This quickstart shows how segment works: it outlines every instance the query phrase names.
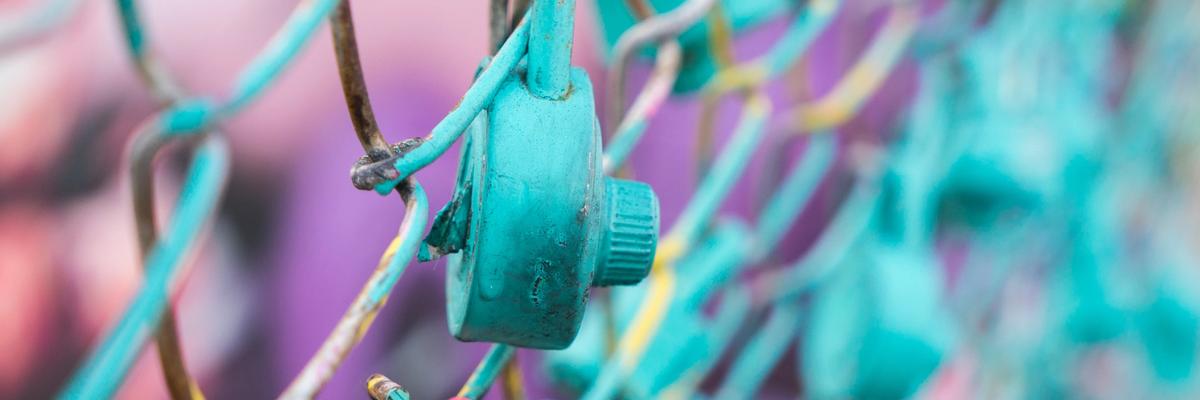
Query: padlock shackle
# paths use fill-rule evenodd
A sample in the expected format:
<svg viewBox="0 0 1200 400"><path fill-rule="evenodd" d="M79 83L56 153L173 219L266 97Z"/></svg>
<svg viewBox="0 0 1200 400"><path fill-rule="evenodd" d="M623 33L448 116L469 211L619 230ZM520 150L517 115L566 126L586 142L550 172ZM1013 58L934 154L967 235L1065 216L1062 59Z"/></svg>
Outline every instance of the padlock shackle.
<svg viewBox="0 0 1200 400"><path fill-rule="evenodd" d="M541 98L560 99L566 95L570 84L570 65L573 42L575 0L535 0L531 14L527 80L530 91Z"/></svg>

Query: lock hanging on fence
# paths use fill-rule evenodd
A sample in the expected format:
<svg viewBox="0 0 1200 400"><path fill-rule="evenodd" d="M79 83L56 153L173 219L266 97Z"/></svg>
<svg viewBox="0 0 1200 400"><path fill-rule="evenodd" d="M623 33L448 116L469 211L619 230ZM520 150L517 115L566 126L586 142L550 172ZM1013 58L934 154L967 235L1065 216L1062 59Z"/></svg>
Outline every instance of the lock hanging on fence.
<svg viewBox="0 0 1200 400"><path fill-rule="evenodd" d="M490 104L472 123L464 144L454 199L438 214L426 243L430 252L448 255L447 288L448 325L451 332L459 340L499 342L521 347L561 350L573 342L582 322L590 286L634 285L646 277L653 262L659 227L658 202L651 188L643 183L603 177L600 136L591 83L585 71L570 66L574 2L537 1L531 13L529 51L526 60L509 75Z"/></svg>

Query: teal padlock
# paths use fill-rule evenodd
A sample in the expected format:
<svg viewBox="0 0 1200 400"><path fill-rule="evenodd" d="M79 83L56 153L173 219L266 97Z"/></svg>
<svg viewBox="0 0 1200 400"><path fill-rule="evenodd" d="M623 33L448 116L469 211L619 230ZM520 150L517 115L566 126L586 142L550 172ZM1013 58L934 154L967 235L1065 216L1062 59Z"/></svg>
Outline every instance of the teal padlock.
<svg viewBox="0 0 1200 400"><path fill-rule="evenodd" d="M857 258L842 266L843 270L816 293L807 335L801 344L803 348L800 368L808 385L809 396L816 398L905 398L917 391L940 364L953 339L952 328L948 319L939 308L940 278L931 254L917 249L903 249L885 245L866 246Z"/></svg>
<svg viewBox="0 0 1200 400"><path fill-rule="evenodd" d="M592 86L585 70L569 67L573 1L538 1L533 5L529 57L508 76L491 103L472 123L464 144L455 197L438 215L426 243L434 254L448 254L447 297L449 331L459 340L497 342L522 347L557 350L569 346L580 329L591 286L635 284L646 276L654 258L659 226L657 198L647 184L603 177L599 124L596 118Z"/></svg>
<svg viewBox="0 0 1200 400"><path fill-rule="evenodd" d="M716 71L716 58L710 43L710 24L706 19L681 33L678 39L683 49L681 68L673 90L677 93L685 93L694 91L705 85ZM795 2L787 0L719 0L719 6L734 32L739 32L750 28L786 11ZM636 19L627 2L603 0L596 0L596 8L607 51L610 52L622 34L636 23ZM649 5L656 13L665 13L678 7L686 1L696 0L649 0Z"/></svg>

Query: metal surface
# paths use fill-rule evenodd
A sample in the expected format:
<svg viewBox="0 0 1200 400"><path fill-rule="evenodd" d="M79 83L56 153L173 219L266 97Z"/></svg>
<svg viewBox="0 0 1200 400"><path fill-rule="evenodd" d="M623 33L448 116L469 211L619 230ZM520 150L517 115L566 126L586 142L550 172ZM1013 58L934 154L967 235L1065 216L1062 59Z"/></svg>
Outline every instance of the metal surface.
<svg viewBox="0 0 1200 400"><path fill-rule="evenodd" d="M410 394L397 384L381 374L374 374L368 378L367 383L368 393L373 400L408 400L411 398Z"/></svg>
<svg viewBox="0 0 1200 400"><path fill-rule="evenodd" d="M464 147L455 197L439 214L426 241L431 256L450 255L447 288L450 331L461 340L495 341L523 347L563 348L572 341L582 319L589 286L630 283L640 280L651 262L657 233L657 204L652 192L645 185L601 179L599 136L589 79L581 69L572 70L572 96L559 100L540 98L524 87L521 68L509 76L489 108L473 124ZM537 163L525 155L538 154Z"/></svg>

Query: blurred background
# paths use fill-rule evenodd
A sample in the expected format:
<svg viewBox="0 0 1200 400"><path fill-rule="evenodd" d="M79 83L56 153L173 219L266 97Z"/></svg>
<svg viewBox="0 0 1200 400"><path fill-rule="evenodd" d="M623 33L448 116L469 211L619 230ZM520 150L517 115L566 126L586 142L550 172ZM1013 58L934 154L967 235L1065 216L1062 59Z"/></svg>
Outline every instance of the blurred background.
<svg viewBox="0 0 1200 400"><path fill-rule="evenodd" d="M886 258L866 245L855 247L847 264L909 263L936 270L936 313L949 315L939 362L913 395L930 398L1064 396L1089 398L1192 397L1199 394L1193 371L1200 323L1197 241L1200 151L1200 4L1193 0L980 0L977 12L950 22L938 18L948 1L919 1L919 33L896 65L849 121L830 130L842 145L834 168L766 263L775 266L805 256L858 182L868 175L881 182L879 231L917 211L921 236L922 256ZM114 2L82 1L61 26L41 37L0 51L0 359L0 398L47 398L57 393L86 354L123 311L142 281L128 174L128 142L135 127L156 111L155 101L139 80L123 40ZM175 307L189 367L211 399L274 397L302 367L361 287L402 220L402 202L353 189L346 172L363 151L353 139L326 25L261 99L221 127L233 149L231 176L216 222L187 269ZM353 6L367 81L384 134L392 141L425 134L460 100L488 47L486 2L357 2ZM488 344L458 342L446 331L443 261L411 264L369 333L322 392L325 398L361 397L368 374L382 371L420 398L451 398L482 356ZM167 68L194 93L221 94L288 16L296 1L140 1L146 30ZM795 69L766 87L777 112L830 91L870 45L888 13L889 0L847 0ZM669 97L630 159L632 175L651 184L660 198L664 228L672 223L696 189L698 95ZM775 149L784 147L786 163L798 159L806 141L766 139L719 214L752 222L765 192L779 182L778 164L766 161ZM589 71L603 116L608 52L594 1L578 1L573 63ZM811 383L802 369L803 346L794 346L766 379L759 398L796 397ZM793 17L786 12L736 32L734 54L739 61L762 55L775 43ZM142 354L118 398L167 398L153 345ZM431 214L448 201L454 188L457 147L417 175L429 194ZM571 398L579 394L550 377L537 351L518 351L532 398ZM157 172L160 215L169 216L186 163L175 154L164 157ZM715 149L722 149L734 129L742 104L732 99L718 106ZM0 3L1 28L45 0L11 0ZM653 64L647 57L632 66L631 93L646 79ZM835 295L819 291L804 303L819 310L818 297ZM925 318L924 311L907 310L900 317Z"/></svg>

